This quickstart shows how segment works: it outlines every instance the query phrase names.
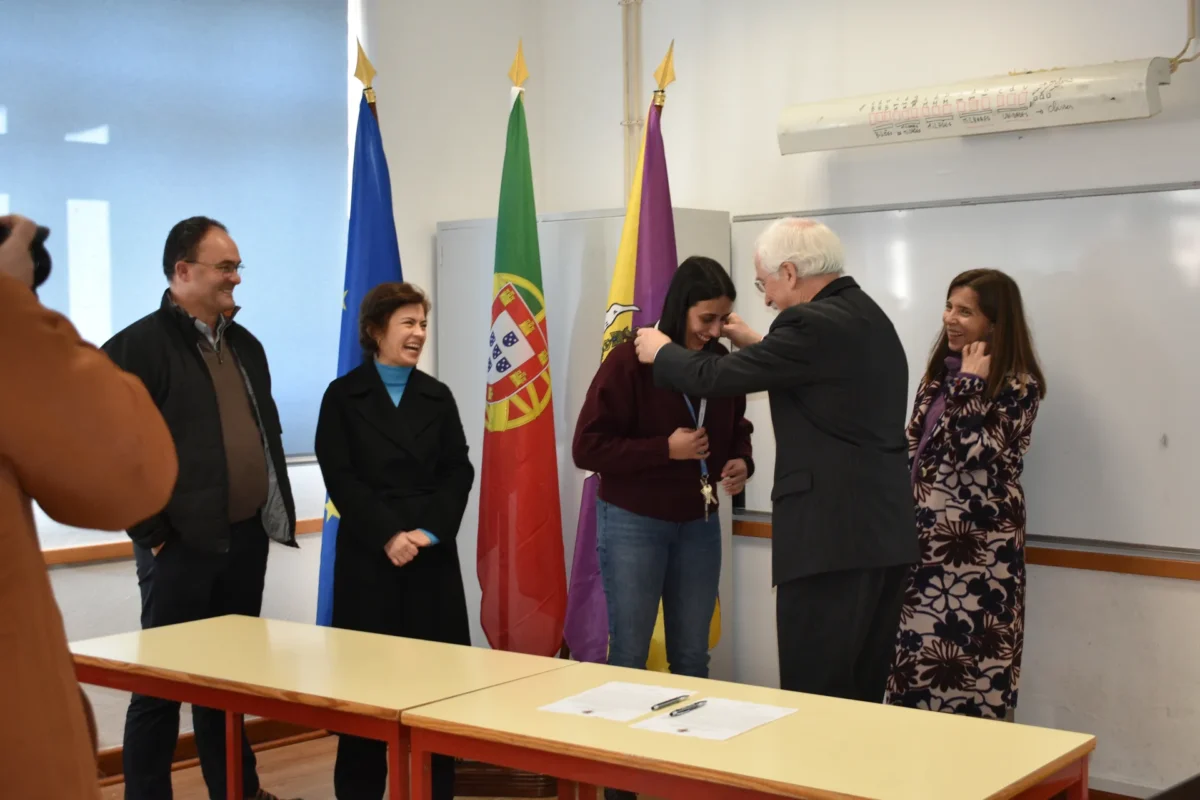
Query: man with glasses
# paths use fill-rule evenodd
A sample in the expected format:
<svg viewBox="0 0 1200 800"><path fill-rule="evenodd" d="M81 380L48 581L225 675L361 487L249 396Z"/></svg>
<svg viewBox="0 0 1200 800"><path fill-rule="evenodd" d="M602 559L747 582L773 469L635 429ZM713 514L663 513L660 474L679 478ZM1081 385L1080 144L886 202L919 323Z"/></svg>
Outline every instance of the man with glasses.
<svg viewBox="0 0 1200 800"><path fill-rule="evenodd" d="M637 352L642 363L653 363L657 386L709 398L767 391L777 446L773 491L772 579L776 589L776 615L781 689L882 703L898 633L907 570L919 557L905 435L908 406L907 361L900 339L884 311L844 271L843 247L829 227L811 220L784 217L766 228L755 244L756 285L768 306L780 312L766 335L759 335L733 314L722 333L741 349L724 357L681 349L652 327L637 331Z"/></svg>
<svg viewBox="0 0 1200 800"><path fill-rule="evenodd" d="M179 476L166 510L130 528L142 601L141 625L143 629L229 614L258 615L261 609L269 539L295 547L295 511L284 460L279 415L273 400L267 359L260 342L234 319L238 309L233 299L243 266L237 246L223 224L207 217L193 217L176 224L167 236L162 266L169 285L159 309L115 335L103 348L118 365L142 379L166 421L178 452ZM123 749L126 800L162 800L171 798L171 767L179 726L179 703L134 694L128 708ZM203 773L211 798L225 798L224 716L220 710L192 707L195 739ZM245 797L272 800L273 796L260 789L253 754L243 734Z"/></svg>

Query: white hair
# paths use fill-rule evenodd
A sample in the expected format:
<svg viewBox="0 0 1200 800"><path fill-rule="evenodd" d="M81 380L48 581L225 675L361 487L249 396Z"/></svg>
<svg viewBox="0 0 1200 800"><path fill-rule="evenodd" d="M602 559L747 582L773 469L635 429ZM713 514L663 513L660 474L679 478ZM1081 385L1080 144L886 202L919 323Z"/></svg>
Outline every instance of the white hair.
<svg viewBox="0 0 1200 800"><path fill-rule="evenodd" d="M785 217L775 221L757 237L754 250L756 262L769 274L777 273L783 263L794 264L798 279L821 275L842 275L844 268L844 252L839 238L824 224L813 220L794 217Z"/></svg>

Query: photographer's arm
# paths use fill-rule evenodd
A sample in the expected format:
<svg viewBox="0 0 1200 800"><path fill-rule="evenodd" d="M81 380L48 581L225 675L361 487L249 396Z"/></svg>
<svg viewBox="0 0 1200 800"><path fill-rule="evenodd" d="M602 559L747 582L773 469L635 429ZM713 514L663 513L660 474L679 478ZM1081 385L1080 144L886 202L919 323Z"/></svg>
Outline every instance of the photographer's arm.
<svg viewBox="0 0 1200 800"><path fill-rule="evenodd" d="M82 339L66 318L41 306L27 283L0 269L0 374L6 391L0 392L0 456L10 460L23 490L55 520L72 526L119 531L160 512L171 495L178 468L172 437L141 381L115 366L109 358ZM11 257L10 240L2 248Z"/></svg>

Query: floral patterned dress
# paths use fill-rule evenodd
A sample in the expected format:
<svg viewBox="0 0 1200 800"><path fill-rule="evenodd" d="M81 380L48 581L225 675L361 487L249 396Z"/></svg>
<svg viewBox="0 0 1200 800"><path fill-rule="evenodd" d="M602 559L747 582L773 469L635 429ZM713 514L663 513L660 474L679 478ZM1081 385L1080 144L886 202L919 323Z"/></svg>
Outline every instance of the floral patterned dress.
<svg viewBox="0 0 1200 800"><path fill-rule="evenodd" d="M983 378L949 369L943 377L921 385L908 431L921 560L910 572L886 702L895 705L1003 719L1016 707L1023 642L1026 508L1020 480L1041 393L1032 376L1011 376L995 398L988 398ZM926 428L926 418L944 404L944 412Z"/></svg>

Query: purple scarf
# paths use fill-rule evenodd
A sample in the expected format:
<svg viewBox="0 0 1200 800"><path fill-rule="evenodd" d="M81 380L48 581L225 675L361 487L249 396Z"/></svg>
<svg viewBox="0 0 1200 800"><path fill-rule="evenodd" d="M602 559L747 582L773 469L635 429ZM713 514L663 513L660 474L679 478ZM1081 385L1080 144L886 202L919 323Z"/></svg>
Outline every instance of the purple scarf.
<svg viewBox="0 0 1200 800"><path fill-rule="evenodd" d="M912 469L912 483L916 483L918 478L920 460L935 427L945 411L949 384L958 376L961 368L961 357L956 355L948 355L945 360L945 372L937 395L928 408L917 450L913 460Z"/></svg>

